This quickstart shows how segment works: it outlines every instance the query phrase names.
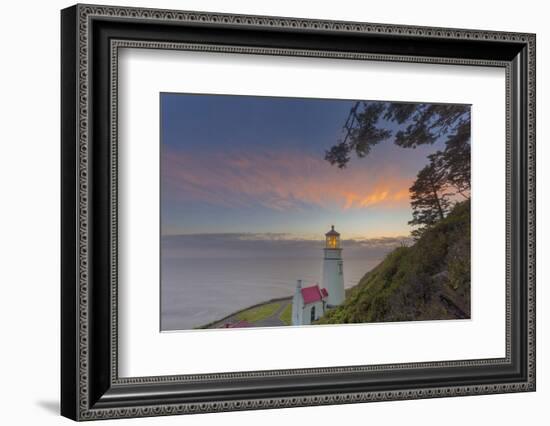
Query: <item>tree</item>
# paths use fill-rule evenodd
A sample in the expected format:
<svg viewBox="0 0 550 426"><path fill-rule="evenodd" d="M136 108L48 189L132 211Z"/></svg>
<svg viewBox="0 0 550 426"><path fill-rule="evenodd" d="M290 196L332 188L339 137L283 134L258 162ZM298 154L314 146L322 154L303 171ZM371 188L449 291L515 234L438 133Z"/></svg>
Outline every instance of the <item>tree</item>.
<svg viewBox="0 0 550 426"><path fill-rule="evenodd" d="M333 147L325 152L325 159L340 168L345 168L349 162L353 152L360 158L369 154L374 146L393 137L395 144L404 148L414 148L426 144L432 144L440 138L446 137L445 149L429 156L429 164L418 173L416 180L410 189L413 219L408 223L416 227L412 234L418 236L428 227L446 216L456 195L469 199L470 195L470 105L427 104L361 101L354 104L343 127L344 135ZM389 128L391 123L395 129L393 133Z"/></svg>
<svg viewBox="0 0 550 426"><path fill-rule="evenodd" d="M456 192L466 199L470 198L471 167L470 128L470 122L469 120L462 123L456 128L456 132L450 135L447 140L444 155L445 168L447 169L447 178L450 185L454 188Z"/></svg>
<svg viewBox="0 0 550 426"><path fill-rule="evenodd" d="M414 238L418 238L426 228L445 218L450 209L451 205L449 198L448 187L447 172L444 165L444 155L440 150L436 153L429 156L430 162L427 166L420 170L414 183L409 189L411 196L411 204L413 211L413 219L407 223L415 227L412 233Z"/></svg>
<svg viewBox="0 0 550 426"><path fill-rule="evenodd" d="M339 168L344 168L350 160L350 152L355 152L358 157L364 157L370 153L372 147L391 136L391 131L378 126L378 120L387 107L386 103L372 102L367 102L361 103L357 102L352 108L344 126L345 134L344 139L340 141L328 151L326 152L325 159L333 165L337 164ZM363 111L359 112L359 106L363 106Z"/></svg>
<svg viewBox="0 0 550 426"><path fill-rule="evenodd" d="M345 136L335 145L325 152L325 159L341 168L345 168L354 152L359 158L368 155L373 147L381 142L394 136L394 144L406 148L415 148L420 145L433 144L438 138L446 136L456 136L455 145L469 143L470 135L470 105L453 105L362 101L358 101L352 107L343 128ZM396 123L400 128L394 134L387 126L391 123Z"/></svg>

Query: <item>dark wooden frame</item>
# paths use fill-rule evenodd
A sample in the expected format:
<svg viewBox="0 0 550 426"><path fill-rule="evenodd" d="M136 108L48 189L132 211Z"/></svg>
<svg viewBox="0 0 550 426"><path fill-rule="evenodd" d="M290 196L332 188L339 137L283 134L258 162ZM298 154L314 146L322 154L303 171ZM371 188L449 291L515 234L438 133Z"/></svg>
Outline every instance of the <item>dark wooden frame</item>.
<svg viewBox="0 0 550 426"><path fill-rule="evenodd" d="M71 419L80 420L313 405L525 391L535 391L535 35L528 34L235 15L84 5L77 5L63 10L61 15L62 83L62 177L61 413ZM208 375L119 378L117 364L117 270L116 71L117 49L121 47L210 50L273 55L292 55L340 58L354 60L377 60L493 66L505 68L507 77L507 338L506 358L373 366L330 367L314 369L212 374Z"/></svg>

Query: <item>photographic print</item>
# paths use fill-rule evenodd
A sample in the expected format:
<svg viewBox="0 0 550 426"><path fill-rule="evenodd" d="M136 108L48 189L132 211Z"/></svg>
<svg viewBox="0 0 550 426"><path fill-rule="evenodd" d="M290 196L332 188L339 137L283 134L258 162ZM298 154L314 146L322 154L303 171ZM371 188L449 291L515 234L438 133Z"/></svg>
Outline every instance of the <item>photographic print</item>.
<svg viewBox="0 0 550 426"><path fill-rule="evenodd" d="M160 305L161 331L324 325L408 321L470 319L470 141L471 105L387 101L322 99L174 93L160 93L161 254Z"/></svg>

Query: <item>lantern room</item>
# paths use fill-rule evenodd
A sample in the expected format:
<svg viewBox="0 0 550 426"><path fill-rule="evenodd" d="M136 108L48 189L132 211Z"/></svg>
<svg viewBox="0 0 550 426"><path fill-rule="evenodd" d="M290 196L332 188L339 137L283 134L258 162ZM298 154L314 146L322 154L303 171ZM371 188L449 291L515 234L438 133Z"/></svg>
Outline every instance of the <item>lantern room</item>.
<svg viewBox="0 0 550 426"><path fill-rule="evenodd" d="M339 249L340 247L340 234L336 231L334 229L334 225L332 225L330 231L325 234L326 238L326 244L325 248L330 249Z"/></svg>

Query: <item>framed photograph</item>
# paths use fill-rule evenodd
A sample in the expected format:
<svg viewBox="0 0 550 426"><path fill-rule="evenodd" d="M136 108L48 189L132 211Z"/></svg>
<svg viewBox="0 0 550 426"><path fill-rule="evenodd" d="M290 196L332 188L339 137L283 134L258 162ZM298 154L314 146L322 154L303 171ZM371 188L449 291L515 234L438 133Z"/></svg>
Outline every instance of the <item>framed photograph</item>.
<svg viewBox="0 0 550 426"><path fill-rule="evenodd" d="M535 391L535 35L502 32L84 5L77 5L61 11L62 85L62 343L61 412L74 421L514 392Z"/></svg>

